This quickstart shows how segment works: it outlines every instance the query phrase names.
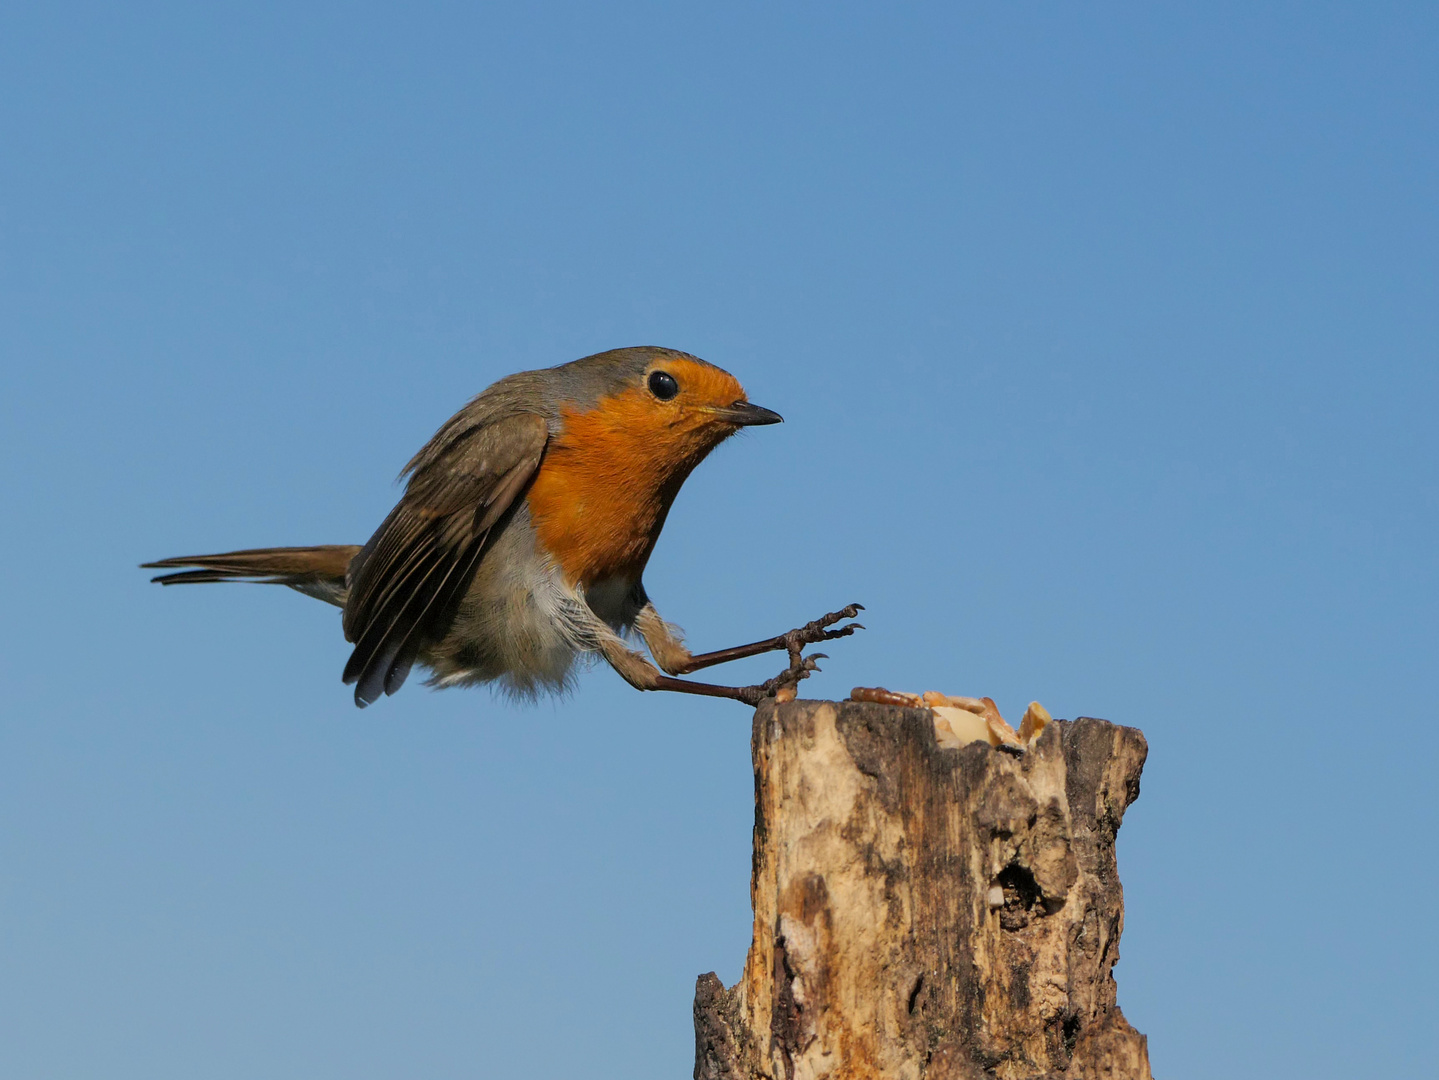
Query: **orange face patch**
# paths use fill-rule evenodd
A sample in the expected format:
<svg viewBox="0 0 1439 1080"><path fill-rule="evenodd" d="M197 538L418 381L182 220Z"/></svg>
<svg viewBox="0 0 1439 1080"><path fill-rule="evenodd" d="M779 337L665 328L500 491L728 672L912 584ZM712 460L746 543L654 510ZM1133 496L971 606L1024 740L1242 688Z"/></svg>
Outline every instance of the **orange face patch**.
<svg viewBox="0 0 1439 1080"><path fill-rule="evenodd" d="M563 430L552 438L527 498L540 543L557 561L568 580L583 586L614 577L638 581L681 485L696 465L737 428L713 412L746 398L739 381L721 369L689 359L671 358L657 361L636 385L630 385L600 400L592 410L562 409ZM669 372L679 385L679 393L670 401L660 401L648 390L646 380L653 371Z"/></svg>

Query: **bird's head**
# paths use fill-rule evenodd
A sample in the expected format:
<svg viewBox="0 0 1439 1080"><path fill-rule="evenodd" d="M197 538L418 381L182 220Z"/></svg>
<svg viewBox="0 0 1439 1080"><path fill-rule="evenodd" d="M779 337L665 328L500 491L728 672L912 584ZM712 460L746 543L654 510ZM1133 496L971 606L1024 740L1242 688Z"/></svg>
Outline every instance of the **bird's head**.
<svg viewBox="0 0 1439 1080"><path fill-rule="evenodd" d="M561 409L563 429L559 444L603 446L652 474L683 477L716 446L744 427L781 423L780 414L750 402L742 385L731 373L689 354L663 348L641 347L600 354L557 369L584 390Z"/></svg>
<svg viewBox="0 0 1439 1080"><path fill-rule="evenodd" d="M774 411L751 403L743 387L733 375L717 366L684 354L672 353L653 359L640 373L636 397L658 422L671 429L703 431L721 440L743 427L782 423L782 417Z"/></svg>

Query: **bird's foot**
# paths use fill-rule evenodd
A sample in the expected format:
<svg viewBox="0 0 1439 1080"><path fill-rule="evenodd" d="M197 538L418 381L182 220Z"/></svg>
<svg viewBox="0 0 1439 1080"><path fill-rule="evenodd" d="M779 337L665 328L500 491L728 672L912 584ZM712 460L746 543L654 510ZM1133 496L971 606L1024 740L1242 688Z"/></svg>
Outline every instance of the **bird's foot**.
<svg viewBox="0 0 1439 1080"><path fill-rule="evenodd" d="M770 696L781 702L794 700L799 682L820 670L817 660L829 658L823 653L804 654L803 650L809 645L850 636L857 630L864 629L863 625L856 622L833 628L835 624L847 619L853 619L865 608L857 603L852 603L779 636L789 657L789 664L785 670L761 684L740 688L741 699L754 707Z"/></svg>
<svg viewBox="0 0 1439 1080"><path fill-rule="evenodd" d="M804 647L808 645L850 636L857 630L864 629L863 625L855 622L833 629L834 624L846 619L854 619L863 608L861 604L851 603L838 611L829 613L781 636L783 639L793 667Z"/></svg>

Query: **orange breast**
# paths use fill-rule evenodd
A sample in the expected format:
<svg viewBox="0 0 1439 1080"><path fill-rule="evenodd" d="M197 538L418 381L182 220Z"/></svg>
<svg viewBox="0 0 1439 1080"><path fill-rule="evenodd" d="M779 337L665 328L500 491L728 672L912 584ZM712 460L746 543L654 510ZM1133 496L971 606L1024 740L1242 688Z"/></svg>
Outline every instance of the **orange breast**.
<svg viewBox="0 0 1439 1080"><path fill-rule="evenodd" d="M643 571L675 496L692 469L730 432L698 418L683 420L656 406L645 391L634 388L604 399L591 411L562 411L563 430L551 440L527 499L540 543L556 560L568 580L583 587L615 576L636 581Z"/></svg>

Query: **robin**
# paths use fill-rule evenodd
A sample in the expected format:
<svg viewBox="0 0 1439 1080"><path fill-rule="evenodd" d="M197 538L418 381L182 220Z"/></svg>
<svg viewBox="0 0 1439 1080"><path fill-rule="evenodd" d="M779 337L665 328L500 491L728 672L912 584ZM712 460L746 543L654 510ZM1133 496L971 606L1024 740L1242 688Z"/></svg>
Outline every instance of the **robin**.
<svg viewBox="0 0 1439 1080"><path fill-rule="evenodd" d="M514 374L491 385L448 420L403 470L408 480L403 496L366 544L257 549L160 560L145 567L183 570L152 579L166 585L236 580L280 584L340 607L345 638L355 646L342 674L360 708L398 690L418 661L438 687L493 683L524 697L565 689L581 656L598 654L634 687L732 698L753 705L767 695L789 691L815 667L803 646L851 634L859 624L830 628L861 610L855 604L775 638L696 656L687 649L680 630L660 617L641 579L675 496L689 474L715 447L744 427L781 423L781 415L751 402L733 375L692 355L656 346L608 351L551 368ZM676 678L716 664L783 648L791 656L787 672L758 686L720 686ZM629 646L623 635L639 633L654 662Z"/></svg>

